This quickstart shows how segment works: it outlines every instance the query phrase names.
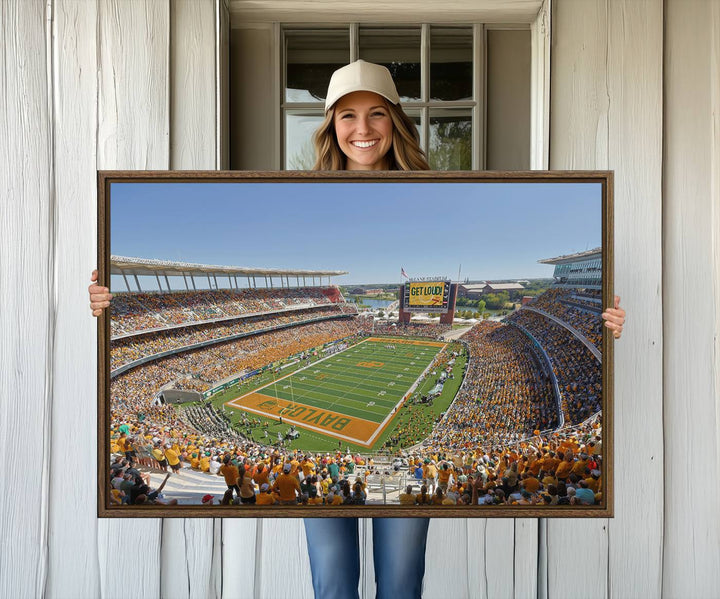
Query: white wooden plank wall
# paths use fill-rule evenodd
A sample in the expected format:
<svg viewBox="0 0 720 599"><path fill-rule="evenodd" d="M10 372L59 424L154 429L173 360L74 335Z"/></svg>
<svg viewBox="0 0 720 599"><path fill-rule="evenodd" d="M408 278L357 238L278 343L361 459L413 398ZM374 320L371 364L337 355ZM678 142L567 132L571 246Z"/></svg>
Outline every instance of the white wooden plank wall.
<svg viewBox="0 0 720 599"><path fill-rule="evenodd" d="M48 503L59 500L48 488L51 445L50 425L53 344L55 319L53 290L54 284L52 233L55 199L51 183L52 167L51 115L49 111L49 91L44 1L38 0L19 3L0 3L0 14L2 75L0 83L0 174L0 378L0 452L4 457L0 480L0 597L37 597L43 592L47 571ZM93 493L93 485L79 491Z"/></svg>
<svg viewBox="0 0 720 599"><path fill-rule="evenodd" d="M720 262L719 241L720 179L720 72L720 8L716 2L694 1L671 1L666 3L666 29L665 78L666 82L664 215L665 397L664 405L666 473L665 498L665 539L663 559L663 591L667 597L717 597L720 586L720 484L717 479L720 472L720 357L718 343L720 328L718 291Z"/></svg>
<svg viewBox="0 0 720 599"><path fill-rule="evenodd" d="M170 23L168 2L124 2L117 0L103 0L98 3L99 51L97 169L169 169L169 37ZM132 584L132 594L137 597L157 598L161 591L161 558L162 522L157 519L104 519L99 521L98 544L102 596L113 599L126 596Z"/></svg>
<svg viewBox="0 0 720 599"><path fill-rule="evenodd" d="M662 589L663 497L657 492L638 500L633 489L662 489L664 477L663 461L662 378L663 343L662 252L662 100L663 0L608 2L608 166L615 171L615 270L615 288L630 316L628 332L615 346L615 518L608 521L609 547L608 594L612 597L659 597Z"/></svg>
<svg viewBox="0 0 720 599"><path fill-rule="evenodd" d="M660 493L646 493L639 502L637 489L660 489L663 484L662 373L662 235L661 224L662 142L662 78L663 6L660 0L641 2L617 0L591 3L554 0L551 106L551 168L608 168L615 171L615 289L631 319L622 340L615 345L615 518L610 520L552 520L547 522L548 597L607 597L657 597L661 592L663 498ZM569 583L568 572L584 572L580 587Z"/></svg>
<svg viewBox="0 0 720 599"><path fill-rule="evenodd" d="M95 323L89 316L85 288L95 261L95 169L216 168L223 156L224 98L216 74L224 69L215 39L226 40L227 4L224 0L100 0L14 0L0 3L2 43L0 178L0 455L7 457L0 472L0 506L0 597L258 597L312 596L302 520L96 520L95 515L95 379ZM713 597L720 586L719 456L720 397L720 3L677 0L554 0L552 18L550 168L609 168L615 170L615 284L631 317L623 340L616 345L615 432L616 518L609 520L433 520L429 533L424 597L628 597ZM371 532L364 533L363 595L372 596Z"/></svg>
<svg viewBox="0 0 720 599"><path fill-rule="evenodd" d="M96 488L96 460L92 448L97 446L96 393L96 328L94 319L88 317L89 309L86 289L91 271L96 265L96 135L98 107L97 5L64 0L53 4L53 41L54 171L56 202L55 220L56 336L53 356L51 490L53 496L76 499L52 502L49 512L50 527L47 596L53 598L100 597L100 574L98 556L98 524L92 498Z"/></svg>

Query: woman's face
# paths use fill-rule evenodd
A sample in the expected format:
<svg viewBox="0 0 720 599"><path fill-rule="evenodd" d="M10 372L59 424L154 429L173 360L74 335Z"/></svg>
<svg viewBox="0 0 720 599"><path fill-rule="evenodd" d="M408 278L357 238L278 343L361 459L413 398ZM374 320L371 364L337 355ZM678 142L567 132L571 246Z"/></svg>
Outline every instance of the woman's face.
<svg viewBox="0 0 720 599"><path fill-rule="evenodd" d="M387 153L391 150L393 125L386 102L379 94L366 91L357 91L344 96L335 104L334 125L339 147L347 159L346 170L385 170L388 166Z"/></svg>

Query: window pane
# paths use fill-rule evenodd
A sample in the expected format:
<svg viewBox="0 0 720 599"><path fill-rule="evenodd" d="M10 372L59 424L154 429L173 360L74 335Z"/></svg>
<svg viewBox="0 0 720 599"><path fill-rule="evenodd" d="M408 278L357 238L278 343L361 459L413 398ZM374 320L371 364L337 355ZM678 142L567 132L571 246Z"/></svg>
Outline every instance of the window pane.
<svg viewBox="0 0 720 599"><path fill-rule="evenodd" d="M432 27L430 38L430 100L448 101L461 100L473 100L473 71L472 67L473 55L473 37L471 28L440 28Z"/></svg>
<svg viewBox="0 0 720 599"><path fill-rule="evenodd" d="M530 108L531 86L531 32L526 30L490 30L487 36L487 100L486 169L491 170L528 170L530 163L531 131L531 113Z"/></svg>
<svg viewBox="0 0 720 599"><path fill-rule="evenodd" d="M430 167L434 170L470 170L472 166L472 137L471 112L466 109L455 110L451 109L435 109L430 111L430 119L429 123L430 137L428 156Z"/></svg>
<svg viewBox="0 0 720 599"><path fill-rule="evenodd" d="M286 50L286 88L284 96L286 102L305 102L324 101L331 75L336 69L350 62L349 29L339 30L305 31L288 31L285 36Z"/></svg>
<svg viewBox="0 0 720 599"><path fill-rule="evenodd" d="M315 161L315 154L312 139L312 135L322 122L324 117L323 113L301 112L286 113L285 124L285 170L311 170Z"/></svg>
<svg viewBox="0 0 720 599"><path fill-rule="evenodd" d="M381 64L389 69L392 75L402 102L421 100L421 53L420 49L421 31L419 27L411 28L385 29L359 28L359 58L374 63Z"/></svg>
<svg viewBox="0 0 720 599"><path fill-rule="evenodd" d="M420 141L420 147L425 148L426 146L423 134L421 123L421 116L420 109L411 109L404 108L404 111L410 118L414 123L418 133Z"/></svg>

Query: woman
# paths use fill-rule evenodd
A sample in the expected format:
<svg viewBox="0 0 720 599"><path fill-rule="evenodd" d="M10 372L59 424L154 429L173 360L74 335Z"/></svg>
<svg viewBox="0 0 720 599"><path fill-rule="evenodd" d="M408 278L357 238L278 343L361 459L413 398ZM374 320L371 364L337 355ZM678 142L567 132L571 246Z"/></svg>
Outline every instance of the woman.
<svg viewBox="0 0 720 599"><path fill-rule="evenodd" d="M337 70L331 78L325 104L325 119L313 137L316 153L315 170L428 170L429 166L420 147L416 126L400 107L398 94L389 71L384 67L358 60ZM374 564L378 598L392 598L420 597L425 564L425 550L429 518L374 518L373 523ZM313 585L316 598L358 598L360 554L357 518L305 518L305 527L311 565ZM97 316L107 307L112 296L107 289L94 284L89 287L93 315ZM615 306L604 313L605 325L619 339L625 315L616 296ZM432 500L425 488L422 499ZM92 281L98 280L95 270Z"/></svg>
<svg viewBox="0 0 720 599"><path fill-rule="evenodd" d="M399 97L389 71L384 67L359 60L337 70L331 77L325 104L325 118L313 137L316 154L315 170L429 170L429 166L419 145L419 137L414 123L404 112L399 104Z"/></svg>
<svg viewBox="0 0 720 599"><path fill-rule="evenodd" d="M357 60L332 74L325 103L325 118L313 137L316 153L315 170L430 170L419 144L419 138L414 123L399 106L399 97L390 73L385 67ZM425 560L425 548L429 518L401 519L376 517L373 521L374 563L378 597L420 597ZM358 520L354 518L305 518L305 525L315 598L357 598L360 567ZM337 572L342 572L343 585L338 585Z"/></svg>

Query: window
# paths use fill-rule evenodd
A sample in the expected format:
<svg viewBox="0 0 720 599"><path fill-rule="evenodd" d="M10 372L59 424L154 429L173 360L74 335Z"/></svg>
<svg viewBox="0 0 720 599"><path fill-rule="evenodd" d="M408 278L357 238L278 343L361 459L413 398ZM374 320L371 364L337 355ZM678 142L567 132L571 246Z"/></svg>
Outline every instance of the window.
<svg viewBox="0 0 720 599"><path fill-rule="evenodd" d="M449 26L419 25L396 27L378 27L362 25L351 25L346 27L302 29L285 29L282 36L284 75L282 100L283 130L283 168L303 170L312 168L314 157L311 136L324 117L324 97L331 74L335 69L357 58L385 65L395 80L404 110L417 124L422 146L427 153L431 168L438 170L468 170L483 165L482 130L483 104L480 92L484 66L478 57L484 55L480 48L484 41L482 26Z"/></svg>
<svg viewBox="0 0 720 599"><path fill-rule="evenodd" d="M230 35L229 136L230 168L240 170L311 169L315 160L311 137L324 116L324 97L332 71L358 58L387 65L394 76L405 112L415 121L431 166L437 170L462 169L519 170L530 168L531 134L531 113L542 116L547 107L542 101L542 85L535 88L536 101L532 104L531 85L532 46L529 24L495 26L479 24L454 25L300 24L283 26L273 22L238 24ZM544 139L536 121L534 151Z"/></svg>

